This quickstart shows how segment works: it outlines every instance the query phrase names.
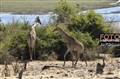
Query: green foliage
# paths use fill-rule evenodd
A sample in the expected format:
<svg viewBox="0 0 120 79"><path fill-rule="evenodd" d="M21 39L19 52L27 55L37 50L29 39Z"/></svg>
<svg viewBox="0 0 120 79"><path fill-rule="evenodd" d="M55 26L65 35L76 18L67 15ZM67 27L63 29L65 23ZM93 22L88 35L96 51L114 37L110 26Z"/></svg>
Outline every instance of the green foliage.
<svg viewBox="0 0 120 79"><path fill-rule="evenodd" d="M5 27L0 26L0 32L5 31Z"/></svg>
<svg viewBox="0 0 120 79"><path fill-rule="evenodd" d="M26 58L29 59L29 56L27 44L27 39L26 37L29 30L29 27L30 25L27 26L28 28L24 29L24 24L22 24L17 22L13 24L6 25L6 29L5 31L0 33L1 35L2 41L0 47L1 51L0 52L0 59L3 59L3 57L8 60L10 60L12 56L20 58L22 55L26 60ZM36 28L37 37L36 44L36 55L37 59L42 60L54 60L58 59L59 60L63 60L64 54L67 48L66 46L66 42L63 39L58 33L54 33L53 30L55 28L53 23L53 25L49 25L44 27L38 28ZM82 42L86 48L92 48L98 45L97 41L98 42L97 40L93 40L89 33L83 33L79 31L73 31L75 30L70 31L66 26L67 25L61 24L60 27L68 34L74 37L78 40ZM90 59L95 59L92 57L95 57L93 53L89 53L91 54L87 54L87 58ZM3 62L3 60L0 61L1 62ZM5 53L6 52L8 53ZM83 59L84 61L84 58Z"/></svg>
<svg viewBox="0 0 120 79"><path fill-rule="evenodd" d="M4 61L6 61L10 62L12 60L12 56L10 55L8 51L8 47L10 44L10 38L9 37L11 36L7 36L6 33L6 29L3 30L3 28L0 32L0 63L4 63ZM4 25L0 25L1 29L2 28L6 27Z"/></svg>
<svg viewBox="0 0 120 79"><path fill-rule="evenodd" d="M75 14L76 16L77 10L77 9L76 5L72 4L66 2L66 0L61 0L57 5L57 7L55 9L55 13L59 14L58 15L58 20L56 21L64 23L70 23L72 16L73 18Z"/></svg>
<svg viewBox="0 0 120 79"><path fill-rule="evenodd" d="M63 45L64 47L64 42L63 41L60 37L59 35L54 33L53 30L55 27L49 26L45 26L47 27L37 28L36 29L37 36L36 49L38 53L39 51L39 55L38 59L44 60L48 60L52 53L53 51L57 51L53 53L55 54L53 55L57 54L55 55L58 55L58 57L55 56L53 58L51 56L50 59L51 57L53 60L54 58L55 57L56 60L56 58L60 59L60 53L57 53L58 50L59 51L62 47ZM64 48L63 49L64 51Z"/></svg>
<svg viewBox="0 0 120 79"><path fill-rule="evenodd" d="M54 43L58 40L60 39L56 36L58 35L55 35L55 33L53 31L54 28L50 26L45 26L47 27L38 28L36 29L37 37L37 41L41 47L48 47L48 48L54 45Z"/></svg>
<svg viewBox="0 0 120 79"><path fill-rule="evenodd" d="M88 32L90 35L91 36L93 37L91 38L97 39L95 38L99 38L99 34L103 33L107 33L112 32L111 28L109 27L108 29L108 25L104 22L103 17L99 14L98 14L93 11L89 11L89 12L83 14L82 12L80 15L79 15L73 18L72 17L72 22L69 26L68 28L71 30L75 30L80 31L84 33Z"/></svg>
<svg viewBox="0 0 120 79"><path fill-rule="evenodd" d="M58 33L54 33L53 30L55 27L51 25L47 25L49 26L38 28L36 28L37 37L36 44L36 55L37 59L42 60L53 60L58 59L62 60L65 52L67 48L66 47L66 42L61 37ZM9 32L9 35L6 35L9 37L10 37L10 38L8 42L7 47L4 49L8 49L7 51L10 55L20 58L22 56L23 56L28 59L29 57L28 49L27 44L27 37L26 39L29 29L28 27L26 30L22 28L24 25L25 24L21 25L18 22L17 24L13 24L6 27L8 28L5 29L9 29L6 31ZM82 41L85 46L86 47L88 48L96 46L94 42L88 33L84 34L80 32L70 31L66 28L66 25L62 24L60 26L67 34L71 35L77 39L77 40ZM14 27L16 28L14 28L15 30L10 29ZM4 39L7 40L8 38ZM16 25L18 27L15 27ZM16 31L17 29L17 33Z"/></svg>
<svg viewBox="0 0 120 79"><path fill-rule="evenodd" d="M37 59L44 60L50 60L61 59L61 53L56 52L60 50L63 49L64 51L64 48L63 48L65 45L64 41L61 39L59 35L54 33L53 30L55 27L50 26L52 25L47 25L49 26L38 28L36 28L37 37L36 42L36 55ZM1 46L1 50L3 48L8 50L6 51L10 54L9 55L15 56L13 57L18 57L20 60L22 55L24 58L25 59L29 59L29 53L27 43L27 36L29 29L29 27L30 25L27 26L27 28L22 28L25 27L25 24L22 24L18 22L14 23L8 25L10 26L7 25L6 29L8 30L4 33L3 34L7 33L6 34L6 37L8 37L8 38L4 38L4 40L7 40L9 39L9 41L7 41L7 44L6 41L2 44L4 45L1 44L2 48ZM7 48L4 48L5 47Z"/></svg>
<svg viewBox="0 0 120 79"><path fill-rule="evenodd" d="M1 24L0 27L3 27L1 28L5 27L5 29L0 32L0 57L1 61L0 62L3 62L3 60L11 60L12 58L15 59L11 56L18 56L20 52L19 53L17 52L26 48L24 48L25 46L25 41L22 41L26 38L24 36L27 31L28 30L24 30L23 28L25 24L23 23L19 23L21 22L17 21L15 22L14 22L10 24L5 25Z"/></svg>
<svg viewBox="0 0 120 79"><path fill-rule="evenodd" d="M17 33L16 34L11 40L11 45L8 47L10 47L9 51L10 49L10 54L16 57L18 57L24 53L25 53L27 49L26 50L27 44L27 31L26 30L22 30Z"/></svg>

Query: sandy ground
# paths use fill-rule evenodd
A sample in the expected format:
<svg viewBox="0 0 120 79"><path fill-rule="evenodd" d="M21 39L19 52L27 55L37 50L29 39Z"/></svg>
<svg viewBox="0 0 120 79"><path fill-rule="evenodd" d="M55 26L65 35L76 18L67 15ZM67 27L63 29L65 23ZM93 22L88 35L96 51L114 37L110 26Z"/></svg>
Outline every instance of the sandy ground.
<svg viewBox="0 0 120 79"><path fill-rule="evenodd" d="M71 65L71 61L67 61L65 67L63 67L63 61L37 61L29 62L27 65L27 69L23 74L23 79L120 79L120 58L111 58L113 59L105 60L105 64L106 63L103 74L99 75L101 74L97 74L95 73L96 71L96 65L98 62L102 64L102 60L90 61L89 60L88 65L86 68L85 62L83 62L79 61L76 68L72 68ZM13 70L11 65L9 65L9 68L11 72L11 76L6 78L7 79L18 79L18 73L16 74L14 74ZM4 65L0 65L0 79L5 79L4 75L2 75L2 72L4 68ZM45 70L42 70L44 66L49 66L45 68L43 69ZM22 67L23 63L22 64L21 62L20 67Z"/></svg>

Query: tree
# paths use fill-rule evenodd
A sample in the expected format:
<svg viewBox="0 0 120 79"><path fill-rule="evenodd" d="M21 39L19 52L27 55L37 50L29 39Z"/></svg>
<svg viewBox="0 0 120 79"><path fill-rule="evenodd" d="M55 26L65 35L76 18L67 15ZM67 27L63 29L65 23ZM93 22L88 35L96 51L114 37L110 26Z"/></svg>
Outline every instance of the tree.
<svg viewBox="0 0 120 79"><path fill-rule="evenodd" d="M77 10L77 9L76 5L72 4L66 2L66 0L61 0L58 5L55 9L55 13L59 14L58 15L57 22L66 23L70 23L71 19L75 14L76 16Z"/></svg>
<svg viewBox="0 0 120 79"><path fill-rule="evenodd" d="M112 32L112 29L109 27L108 26L104 21L102 16L100 14L96 13L93 11L88 11L88 12L83 14L82 12L81 14L76 16L77 17L72 18L72 21L71 22L73 23L69 24L68 28L71 30L75 30L83 32L81 33L86 33L86 32L90 34L91 35L93 39L99 38L99 34L103 33L107 33Z"/></svg>

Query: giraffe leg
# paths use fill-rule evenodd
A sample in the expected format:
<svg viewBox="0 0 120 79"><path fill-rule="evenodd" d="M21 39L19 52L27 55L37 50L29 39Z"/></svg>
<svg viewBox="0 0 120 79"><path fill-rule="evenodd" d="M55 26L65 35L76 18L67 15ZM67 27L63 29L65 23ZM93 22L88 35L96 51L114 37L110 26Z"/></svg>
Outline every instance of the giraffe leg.
<svg viewBox="0 0 120 79"><path fill-rule="evenodd" d="M70 52L72 57L72 67L74 67L74 57L73 52Z"/></svg>
<svg viewBox="0 0 120 79"><path fill-rule="evenodd" d="M32 50L31 43L30 39L27 40L28 44L28 47L29 51L30 61L32 61Z"/></svg>
<svg viewBox="0 0 120 79"><path fill-rule="evenodd" d="M34 60L36 59L35 54L35 47L33 48Z"/></svg>
<svg viewBox="0 0 120 79"><path fill-rule="evenodd" d="M31 56L32 54L32 60L34 60L34 47L32 47L32 51Z"/></svg>
<svg viewBox="0 0 120 79"><path fill-rule="evenodd" d="M83 55L85 59L86 68L88 64L87 63L87 55L85 54Z"/></svg>
<svg viewBox="0 0 120 79"><path fill-rule="evenodd" d="M64 55L64 62L63 66L65 66L65 61L66 57L69 52L68 48L66 52Z"/></svg>
<svg viewBox="0 0 120 79"><path fill-rule="evenodd" d="M34 60L32 58L32 48L29 48L30 56L30 61Z"/></svg>
<svg viewBox="0 0 120 79"><path fill-rule="evenodd" d="M79 59L79 55L80 56L78 52L77 52L76 56L77 54L76 58L77 57L76 61L74 65L75 68L76 66L76 65Z"/></svg>

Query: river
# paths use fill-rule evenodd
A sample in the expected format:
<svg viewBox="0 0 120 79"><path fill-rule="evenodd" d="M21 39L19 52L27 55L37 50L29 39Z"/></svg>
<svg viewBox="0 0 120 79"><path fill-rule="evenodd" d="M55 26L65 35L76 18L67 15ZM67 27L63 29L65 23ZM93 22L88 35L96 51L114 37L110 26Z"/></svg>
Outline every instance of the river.
<svg viewBox="0 0 120 79"><path fill-rule="evenodd" d="M27 21L32 24L33 24L34 20L36 17L37 16L39 16L41 20L43 26L44 25L48 24L54 21L53 20L51 17L53 16L57 16L57 14L52 13L54 12L50 12L48 13L43 15L33 14L18 14L4 13L1 12L0 15L1 23L5 24L10 23L11 23L18 20L18 21L23 22ZM120 6L116 7L114 7L106 8L98 9L94 10L95 12L101 14L106 22L111 22L111 21L119 23L120 21ZM120 25L118 24L117 23L117 27L120 28ZM85 11L84 11L82 12L87 12Z"/></svg>

